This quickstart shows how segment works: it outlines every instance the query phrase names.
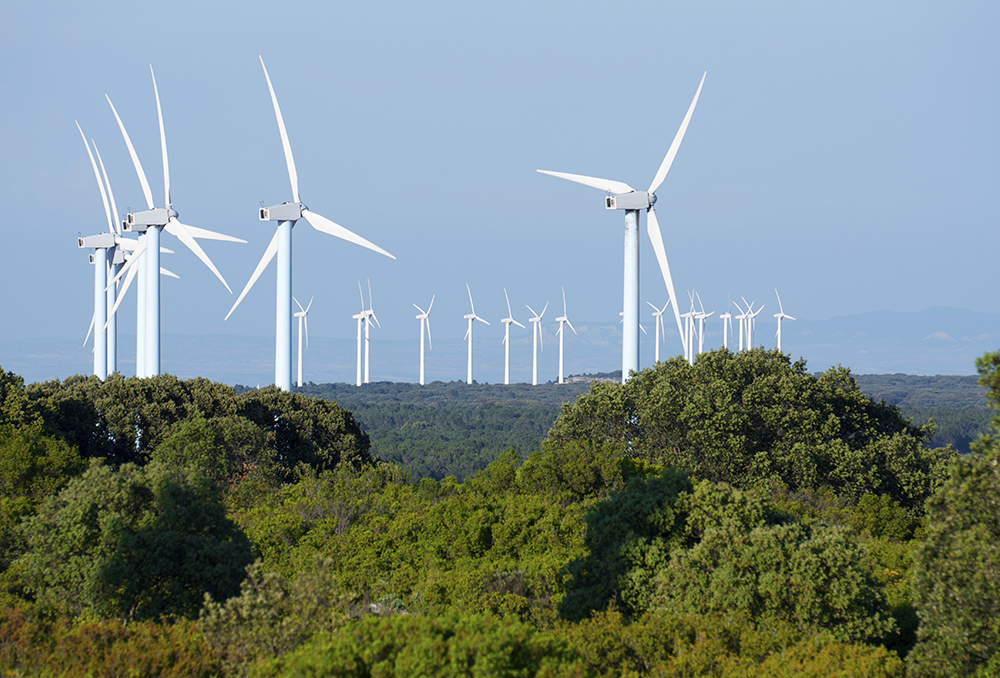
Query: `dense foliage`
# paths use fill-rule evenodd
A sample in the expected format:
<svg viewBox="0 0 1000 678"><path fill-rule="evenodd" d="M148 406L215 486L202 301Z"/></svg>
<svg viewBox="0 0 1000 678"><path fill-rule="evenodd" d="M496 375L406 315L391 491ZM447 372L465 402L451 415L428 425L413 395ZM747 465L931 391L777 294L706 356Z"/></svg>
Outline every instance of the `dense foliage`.
<svg viewBox="0 0 1000 678"><path fill-rule="evenodd" d="M0 606L0 675L282 676L286 675L817 676L988 675L1000 667L998 655L998 441L987 435L964 457L927 445L930 429L914 426L891 404L870 400L845 369L812 375L777 352L716 352L701 355L694 366L675 360L635 375L626 385L598 382L573 403L554 384L532 404L516 391L491 400L495 387L438 384L434 390L372 384L371 421L353 418L343 401L268 390L241 392L203 380L86 378L30 385L0 370ZM461 430L463 417L496 440L512 416L537 437L549 426L530 410L559 405L566 405L547 437L529 446L491 452L469 464L454 456L463 480L412 473L373 454L368 435L416 421ZM981 362L982 384L1000 395L999 353ZM449 408L447 390L469 390L468 410Z"/></svg>

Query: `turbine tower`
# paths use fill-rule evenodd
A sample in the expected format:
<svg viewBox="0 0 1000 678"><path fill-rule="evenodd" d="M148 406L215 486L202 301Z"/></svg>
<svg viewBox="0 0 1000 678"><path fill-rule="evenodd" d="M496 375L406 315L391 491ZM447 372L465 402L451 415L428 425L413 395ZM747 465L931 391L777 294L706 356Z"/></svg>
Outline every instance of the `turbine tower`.
<svg viewBox="0 0 1000 678"><path fill-rule="evenodd" d="M784 313L782 305L781 306L780 296L775 288L775 290L779 305L779 313L774 314L774 316L777 320L777 330L776 334L777 340L777 346L779 353L781 350L781 325L782 319L795 320L795 318Z"/></svg>
<svg viewBox="0 0 1000 678"><path fill-rule="evenodd" d="M675 319L682 338L682 344L686 342L676 301L676 297L660 229L655 214L656 192L670 169L688 126L702 89L706 73L703 77L680 127L647 191L637 191L625 183L593 177L543 170L539 172L579 183L608 192L605 201L606 209L625 209L624 264L624 311L622 377L623 384L629 377L630 372L639 370L639 212L644 208L647 213L647 229L674 311Z"/></svg>
<svg viewBox="0 0 1000 678"><path fill-rule="evenodd" d="M564 305L564 312L562 316L555 318L555 321L559 323L559 327L557 333L559 336L559 361L558 384L564 384L563 355L564 324L568 324L572 331L577 334L568 318L566 308L565 290L562 287L562 293Z"/></svg>
<svg viewBox="0 0 1000 678"><path fill-rule="evenodd" d="M473 353L473 322L477 320L490 326L490 323L482 318L476 315L470 287L467 282L467 290L469 295L471 312L463 317L468 320L468 328L465 337L468 341L467 381L468 384L471 384L473 380L473 363L472 359Z"/></svg>
<svg viewBox="0 0 1000 678"><path fill-rule="evenodd" d="M293 315L298 318L298 377L297 384L300 389L303 385L302 369L303 355L303 333L305 336L305 344L308 349L308 330L307 315L313 301L313 297L311 297L309 302L304 309L298 301L293 297L294 302L301 309Z"/></svg>
<svg viewBox="0 0 1000 678"><path fill-rule="evenodd" d="M277 255L276 332L275 359L275 385L286 391L291 391L291 347L292 247L292 229L298 219L304 219L317 230L367 248L394 259L395 257L376 245L324 217L309 210L299 199L297 174L286 130L274 90L263 62L260 58L277 121L291 186L293 202L259 208L260 221L278 221L278 226L260 261L241 294L225 318L232 314L272 259Z"/></svg>
<svg viewBox="0 0 1000 678"><path fill-rule="evenodd" d="M509 338L510 324L512 323L517 325L523 329L525 329L524 325L513 319L508 295L504 287L505 297L508 309L508 316L501 321L505 326L505 335L502 342L505 346L505 379L504 384L509 386L509 356L510 342Z"/></svg>
<svg viewBox="0 0 1000 678"><path fill-rule="evenodd" d="M425 328L428 346L432 349L431 342L431 335L429 323L429 314L433 306L435 295L432 295L432 299L426 312L415 304L412 305L421 313L415 317L420 321L420 352L419 375L419 383L423 386L425 383L424 340Z"/></svg>
<svg viewBox="0 0 1000 678"><path fill-rule="evenodd" d="M138 376L156 376L160 374L160 242L161 230L165 230L179 239L216 275L230 293L230 289L224 278L195 240L196 237L246 243L243 240L187 226L178 221L178 213L172 208L168 159L161 105L152 66L150 67L158 116L164 181L164 207L155 209L150 187L131 141L119 116L110 99L106 96L118 123L141 184L148 209L144 211L126 214L126 229L145 233L145 260L143 274L145 286L145 340L144 373Z"/></svg>
<svg viewBox="0 0 1000 678"><path fill-rule="evenodd" d="M658 308L650 302L646 303L653 308L652 316L654 317L654 334L655 338L654 347L654 364L660 362L659 351L660 338L662 336L665 342L665 330L662 316L666 309L670 303L669 298L662 309Z"/></svg>
<svg viewBox="0 0 1000 678"><path fill-rule="evenodd" d="M528 321L534 323L533 330L533 378L532 385L537 385L537 361L539 345L541 342L541 335L540 322L547 308L548 303L547 301L541 313L537 313L529 306L525 305L533 315Z"/></svg>

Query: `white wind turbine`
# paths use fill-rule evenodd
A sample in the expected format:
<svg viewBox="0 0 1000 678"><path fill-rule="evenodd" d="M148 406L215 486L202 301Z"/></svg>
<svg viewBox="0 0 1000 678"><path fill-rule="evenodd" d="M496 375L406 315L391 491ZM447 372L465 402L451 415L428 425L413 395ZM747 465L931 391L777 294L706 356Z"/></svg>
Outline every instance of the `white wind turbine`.
<svg viewBox="0 0 1000 678"><path fill-rule="evenodd" d="M476 315L470 287L467 282L467 290L469 295L471 312L463 317L468 320L468 328L465 337L468 341L467 381L468 384L471 384L473 380L473 322L477 320L490 326L490 323L482 318Z"/></svg>
<svg viewBox="0 0 1000 678"><path fill-rule="evenodd" d="M746 322L747 346L748 351L753 349L753 332L755 328L755 322L756 316L763 310L764 306L763 304L757 311L753 311L753 302L749 302L748 306ZM743 298L744 303L747 303L744 296Z"/></svg>
<svg viewBox="0 0 1000 678"><path fill-rule="evenodd" d="M704 327L706 319L713 315L715 311L706 313L702 302L699 295L696 294L700 307L701 305L701 310L695 317L699 324L698 327L698 354L703 353L704 335Z"/></svg>
<svg viewBox="0 0 1000 678"><path fill-rule="evenodd" d="M727 312L720 315L720 317L723 321L723 336L724 348L728 349L728 337L731 332L732 320L732 315L727 309Z"/></svg>
<svg viewBox="0 0 1000 678"><path fill-rule="evenodd" d="M537 386L537 357L539 345L541 342L541 333L540 322L548 306L547 301L541 313L537 313L529 306L525 305L533 315L528 321L534 323L533 328L533 379L532 384Z"/></svg>
<svg viewBox="0 0 1000 678"><path fill-rule="evenodd" d="M625 209L624 300L622 374L623 382L628 379L628 374L639 369L639 211L645 209L647 213L647 229L674 311L675 319L684 344L685 340L673 284L660 230L653 207L656 201L656 192L670 169L688 126L699 97L705 79L704 75L680 127L647 191L637 191L625 183L593 177L543 170L539 172L579 183L608 192L605 201L606 209Z"/></svg>
<svg viewBox="0 0 1000 678"><path fill-rule="evenodd" d="M508 296L505 287L504 289L505 297L508 309L508 316L501 321L505 326L505 335L502 342L505 346L505 385L509 385L509 356L510 342L509 338L510 324L513 323L524 329L526 327L514 319L512 314Z"/></svg>
<svg viewBox="0 0 1000 678"><path fill-rule="evenodd" d="M694 325L693 320L697 313L695 308L693 295L689 294L691 305L689 311L680 315L684 320L684 332L685 338L684 342L685 354L685 358L689 363L693 365L694 361L693 340L694 332Z"/></svg>
<svg viewBox="0 0 1000 678"><path fill-rule="evenodd" d="M784 313L779 296L775 288L775 290L779 305L779 313L774 314L774 316L777 320L777 330L776 334L777 340L777 346L779 353L781 350L781 325L782 319L795 320L795 318Z"/></svg>
<svg viewBox="0 0 1000 678"><path fill-rule="evenodd" d="M312 297L305 308L293 297L295 303L301 310L293 315L298 318L298 377L297 384L300 389L303 385L302 367L303 357L303 335L304 333L306 349L308 346L308 329L307 316L314 297Z"/></svg>
<svg viewBox="0 0 1000 678"><path fill-rule="evenodd" d="M425 385L424 337L426 329L427 344L432 349L431 340L431 333L429 323L429 314L433 306L435 295L433 295L427 310L425 311L415 304L412 305L421 313L414 317L420 321L420 351L419 374L419 384Z"/></svg>
<svg viewBox="0 0 1000 678"><path fill-rule="evenodd" d="M292 229L298 219L303 218L315 229L364 247L394 259L395 257L376 245L322 216L311 211L300 201L296 170L286 130L274 90L263 62L260 58L277 121L291 186L293 202L259 208L260 221L278 221L278 226L260 261L239 297L225 318L230 316L273 258L277 257L276 327L275 364L275 385L286 391L291 390L291 365Z"/></svg>
<svg viewBox="0 0 1000 678"><path fill-rule="evenodd" d="M652 315L654 318L654 334L655 338L654 347L654 363L660 362L659 353L659 346L661 335L665 339L665 330L662 316L666 309L670 303L669 298L662 309L660 309L647 300L647 304L653 309Z"/></svg>
<svg viewBox="0 0 1000 678"><path fill-rule="evenodd" d="M565 290L562 287L562 292L564 304L564 311L562 316L555 318L555 321L559 323L559 327L557 333L559 336L559 361L558 384L564 384L563 355L564 324L567 324L576 335L577 333L568 318L566 308Z"/></svg>
<svg viewBox="0 0 1000 678"><path fill-rule="evenodd" d="M148 208L144 211L127 214L125 229L145 233L143 252L137 252L135 261L146 260L142 267L145 286L145 351L142 377L156 376L160 374L160 234L162 229L178 238L189 249L216 275L230 293L230 288L221 274L196 241L195 237L245 243L244 240L185 225L178 221L178 213L173 209L171 200L169 167L162 112L152 67L150 67L158 115L164 183L164 207L155 209L150 188L137 155L120 117L110 99L106 96L118 123L138 176ZM134 274L134 264L130 262L124 268L132 269L123 288L123 294Z"/></svg>
<svg viewBox="0 0 1000 678"><path fill-rule="evenodd" d="M739 349L740 353L744 350L746 334L745 330L746 320L748 316L748 310L744 310L739 304L738 302L731 302L740 311L740 315L734 316L739 322Z"/></svg>
<svg viewBox="0 0 1000 678"><path fill-rule="evenodd" d="M373 307L370 280L368 280L369 294L369 306L367 310L364 309L363 295L359 281L359 291L362 297L362 314L364 318L364 383L370 383L370 327L373 321L380 330L380 325L374 312Z"/></svg>
<svg viewBox="0 0 1000 678"><path fill-rule="evenodd" d="M361 386L363 382L363 374L362 370L363 360L363 337L362 326L367 320L367 315L359 280L359 292L361 299L361 309L359 313L352 316L352 318L357 320L357 352L356 375L356 386Z"/></svg>

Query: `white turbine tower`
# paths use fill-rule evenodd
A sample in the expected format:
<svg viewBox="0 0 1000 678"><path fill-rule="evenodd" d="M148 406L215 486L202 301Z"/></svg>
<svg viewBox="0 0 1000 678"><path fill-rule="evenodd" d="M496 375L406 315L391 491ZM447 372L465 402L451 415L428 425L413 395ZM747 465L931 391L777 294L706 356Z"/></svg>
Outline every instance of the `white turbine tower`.
<svg viewBox="0 0 1000 678"><path fill-rule="evenodd" d="M776 334L777 340L777 347L780 353L781 349L781 325L782 319L795 320L795 318L784 313L779 296L775 288L775 290L779 305L779 313L774 314L774 316L777 320L777 330Z"/></svg>
<svg viewBox="0 0 1000 678"><path fill-rule="evenodd" d="M277 121L291 186L293 201L259 209L260 221L278 221L278 226L260 261L241 294L225 318L230 316L270 262L277 254L276 333L275 358L275 385L286 391L291 390L291 346L292 248L292 229L298 219L304 219L317 230L367 248L394 259L395 257L376 245L324 217L309 210L299 199L297 174L286 130L274 90L263 62L260 58Z"/></svg>
<svg viewBox="0 0 1000 678"><path fill-rule="evenodd" d="M639 211L645 209L647 213L647 230L671 301L674 307L674 314L683 343L685 335L681 330L681 322L663 240L653 207L656 201L655 193L667 175L682 141L696 105L705 79L704 75L680 127L647 191L637 191L625 183L593 177L541 170L539 172L579 183L608 192L605 201L606 209L625 209L624 264L624 320L623 335L622 380L626 381L631 371L637 371L639 366Z"/></svg>
<svg viewBox="0 0 1000 678"><path fill-rule="evenodd" d="M646 302L653 310L652 315L654 318L654 334L655 338L654 347L654 363L660 362L659 351L659 346L661 335L665 339L665 330L662 316L666 309L670 303L669 299L662 309L658 308L650 302Z"/></svg>
<svg viewBox="0 0 1000 678"><path fill-rule="evenodd" d="M505 346L505 379L504 384L509 386L509 356L510 342L509 338L510 324L513 323L525 330L525 326L514 319L512 314L508 296L505 287L504 289L505 297L508 309L508 316L501 321L505 326L505 335L502 342Z"/></svg>
<svg viewBox="0 0 1000 678"><path fill-rule="evenodd" d="M429 314L433 306L435 295L432 295L432 299L426 311L425 311L415 304L412 305L421 313L415 317L420 321L420 351L419 374L419 384L425 385L424 337L426 329L427 344L431 349L431 335L429 323Z"/></svg>
<svg viewBox="0 0 1000 678"><path fill-rule="evenodd" d="M468 328L465 337L468 341L467 381L468 385L472 383L473 379L473 322L477 320L490 326L490 323L482 318L476 315L470 287L467 282L467 290L469 295L471 312L463 316L468 322Z"/></svg>
<svg viewBox="0 0 1000 678"><path fill-rule="evenodd" d="M298 318L298 375L297 384L300 389L303 385L302 367L303 357L303 335L304 333L306 349L308 346L308 329L307 316L314 297L312 297L305 308L293 297L294 302L301 309L293 315Z"/></svg>
<svg viewBox="0 0 1000 678"><path fill-rule="evenodd" d="M562 287L562 293L564 305L564 311L562 316L555 318L555 321L559 323L559 327L557 333L559 336L559 360L558 383L563 385L564 381L563 357L564 331L564 324L568 325L575 335L577 333L568 318L566 307L565 291Z"/></svg>
<svg viewBox="0 0 1000 678"><path fill-rule="evenodd" d="M525 305L533 315L528 321L534 323L533 328L533 379L532 384L537 386L537 357L539 345L541 342L541 333L540 322L548 306L547 301L541 313L537 313L529 306Z"/></svg>
<svg viewBox="0 0 1000 678"><path fill-rule="evenodd" d="M122 122L109 97L107 97L122 133L141 184L148 209L144 211L126 214L126 229L145 233L145 256L139 255L136 260L146 259L142 272L145 284L145 342L144 373L138 376L156 376L160 374L160 231L165 230L179 239L216 275L230 293L230 288L221 274L195 240L195 237L245 243L243 240L184 225L177 220L178 214L173 208L171 200L169 167L162 112L152 67L150 67L158 115L164 183L164 208L154 208L151 190L134 148Z"/></svg>

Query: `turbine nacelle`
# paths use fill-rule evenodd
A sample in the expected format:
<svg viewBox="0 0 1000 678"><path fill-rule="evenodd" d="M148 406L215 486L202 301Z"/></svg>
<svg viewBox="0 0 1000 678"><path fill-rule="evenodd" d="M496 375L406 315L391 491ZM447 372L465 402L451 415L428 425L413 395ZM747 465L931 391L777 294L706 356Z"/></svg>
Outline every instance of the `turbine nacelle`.
<svg viewBox="0 0 1000 678"><path fill-rule="evenodd" d="M78 247L86 249L91 248L100 248L105 249L115 247L116 245L115 235L110 233L100 234L78 238Z"/></svg>
<svg viewBox="0 0 1000 678"><path fill-rule="evenodd" d="M261 207L259 211L259 219L262 221L295 221L301 218L307 207L299 201L294 202L286 202L268 207Z"/></svg>
<svg viewBox="0 0 1000 678"><path fill-rule="evenodd" d="M155 208L137 212L128 212L122 228L126 231L145 232L149 226L165 226L170 220L178 218L178 213L171 208Z"/></svg>
<svg viewBox="0 0 1000 678"><path fill-rule="evenodd" d="M653 206L657 200L655 194L643 191L633 191L633 192L617 195L607 195L605 201L606 205L606 209L634 210L647 209Z"/></svg>

